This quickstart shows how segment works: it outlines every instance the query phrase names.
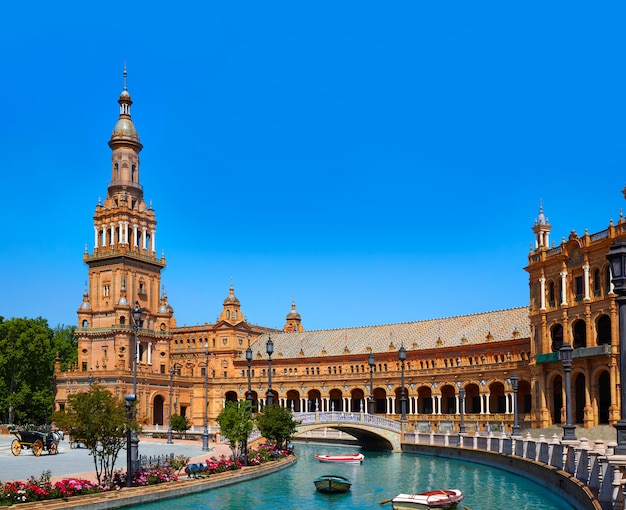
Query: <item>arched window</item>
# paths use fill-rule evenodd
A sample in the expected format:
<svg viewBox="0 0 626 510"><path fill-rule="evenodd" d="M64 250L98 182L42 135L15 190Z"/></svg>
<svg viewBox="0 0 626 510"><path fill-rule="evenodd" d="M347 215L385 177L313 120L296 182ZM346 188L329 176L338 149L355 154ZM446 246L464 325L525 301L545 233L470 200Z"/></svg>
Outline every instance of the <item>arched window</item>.
<svg viewBox="0 0 626 510"><path fill-rule="evenodd" d="M550 307L554 307L555 305L555 285L553 281L550 281L548 285L548 303Z"/></svg>
<svg viewBox="0 0 626 510"><path fill-rule="evenodd" d="M133 182L137 182L137 179L136 166L134 163L131 168L131 181Z"/></svg>
<svg viewBox="0 0 626 510"><path fill-rule="evenodd" d="M611 285L611 283L610 266L607 265L604 270L604 284L605 294L608 295L610 291Z"/></svg>
<svg viewBox="0 0 626 510"><path fill-rule="evenodd" d="M573 348L582 348L586 347L586 326L585 321L581 320L577 320L573 325L572 331L573 335L574 343Z"/></svg>
<svg viewBox="0 0 626 510"><path fill-rule="evenodd" d="M563 328L561 324L556 324L551 330L552 347L552 351L558 351L563 345Z"/></svg>
<svg viewBox="0 0 626 510"><path fill-rule="evenodd" d="M594 297L600 297L601 295L601 274L600 270L596 268L593 272L593 293Z"/></svg>
<svg viewBox="0 0 626 510"><path fill-rule="evenodd" d="M114 179L115 180L119 180L120 178L119 165L120 164L116 162L114 165L115 172Z"/></svg>
<svg viewBox="0 0 626 510"><path fill-rule="evenodd" d="M609 315L603 315L598 318L596 327L597 331L597 341L596 339L598 345L606 345L611 344L611 321Z"/></svg>

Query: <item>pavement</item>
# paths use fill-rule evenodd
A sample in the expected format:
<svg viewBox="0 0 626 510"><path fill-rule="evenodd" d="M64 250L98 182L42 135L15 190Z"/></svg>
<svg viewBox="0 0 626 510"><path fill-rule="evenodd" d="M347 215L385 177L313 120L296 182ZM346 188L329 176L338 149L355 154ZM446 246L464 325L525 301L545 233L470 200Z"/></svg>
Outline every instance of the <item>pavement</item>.
<svg viewBox="0 0 626 510"><path fill-rule="evenodd" d="M11 451L11 443L15 436L0 433L0 481L4 482L20 480L25 482L30 476L39 477L46 471L50 471L52 482L65 478L78 478L96 481L94 461L86 448L71 448L67 437L59 443L57 455L51 455L44 451L39 457L34 456L31 449L23 449L19 456L14 456ZM229 444L209 442L209 451L202 451L202 444L200 440L190 440L174 439L172 444L167 444L166 439L155 439L148 437L140 436L139 455L154 456L169 454L182 455L189 458L191 462L198 462L213 457L219 458L223 455L227 457L231 457L232 453ZM115 469L126 470L126 450L122 449L115 464Z"/></svg>

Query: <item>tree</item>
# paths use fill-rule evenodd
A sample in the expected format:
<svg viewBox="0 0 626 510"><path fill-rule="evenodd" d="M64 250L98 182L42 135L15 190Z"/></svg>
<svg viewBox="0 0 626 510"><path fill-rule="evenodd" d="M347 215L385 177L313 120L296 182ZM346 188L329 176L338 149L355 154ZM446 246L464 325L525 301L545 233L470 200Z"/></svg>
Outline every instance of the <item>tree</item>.
<svg viewBox="0 0 626 510"><path fill-rule="evenodd" d="M49 420L53 404L52 376L54 365L54 354L51 348L52 333L45 319L12 318L6 321L0 319L0 410L6 423L43 423Z"/></svg>
<svg viewBox="0 0 626 510"><path fill-rule="evenodd" d="M61 428L69 432L74 438L78 438L89 450L93 457L96 474L99 483L112 480L114 466L120 451L126 445L126 434L129 428L139 429L137 423L126 418L126 411L124 402L117 400L110 391L99 385L95 385L87 392L72 394L68 396L65 412L54 413L54 421Z"/></svg>
<svg viewBox="0 0 626 510"><path fill-rule="evenodd" d="M254 426L252 418L251 407L251 403L246 400L241 400L237 401L228 401L224 409L221 411L216 420L220 427L221 435L229 440L233 455L236 458L243 453L246 447L248 437Z"/></svg>
<svg viewBox="0 0 626 510"><path fill-rule="evenodd" d="M263 408L263 412L257 415L256 421L259 430L264 437L271 441L275 441L277 448L284 448L294 435L297 429L298 422L294 419L290 410L286 408L276 405L268 405Z"/></svg>
<svg viewBox="0 0 626 510"><path fill-rule="evenodd" d="M59 358L62 371L67 371L68 367L77 363L78 357L78 342L75 334L76 326L58 325L52 331L52 350L55 356Z"/></svg>
<svg viewBox="0 0 626 510"><path fill-rule="evenodd" d="M183 416L176 414L172 414L171 420L172 430L180 433L184 433L186 438L186 432L190 427L189 421Z"/></svg>

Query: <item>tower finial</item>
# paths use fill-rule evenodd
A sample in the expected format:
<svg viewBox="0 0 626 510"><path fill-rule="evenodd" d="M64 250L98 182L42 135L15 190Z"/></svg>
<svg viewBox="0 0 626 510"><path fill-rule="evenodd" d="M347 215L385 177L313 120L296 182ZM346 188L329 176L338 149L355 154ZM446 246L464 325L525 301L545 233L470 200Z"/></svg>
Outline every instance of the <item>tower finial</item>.
<svg viewBox="0 0 626 510"><path fill-rule="evenodd" d="M123 76L123 90L127 91L127 74L126 61L124 61Z"/></svg>

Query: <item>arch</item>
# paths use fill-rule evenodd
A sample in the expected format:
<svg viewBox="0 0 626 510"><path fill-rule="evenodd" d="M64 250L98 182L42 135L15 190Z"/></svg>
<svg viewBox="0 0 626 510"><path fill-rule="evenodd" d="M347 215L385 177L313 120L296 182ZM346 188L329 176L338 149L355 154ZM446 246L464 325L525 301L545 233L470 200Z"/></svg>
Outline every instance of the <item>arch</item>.
<svg viewBox="0 0 626 510"><path fill-rule="evenodd" d="M489 404L488 408L490 414L504 413L506 409L506 405L504 388L504 384L499 381L494 381L489 386Z"/></svg>
<svg viewBox="0 0 626 510"><path fill-rule="evenodd" d="M153 425L157 425L162 426L164 425L164 398L160 395L156 395L153 400Z"/></svg>
<svg viewBox="0 0 626 510"><path fill-rule="evenodd" d="M586 324L584 320L575 320L572 327L573 348L585 348L587 343L586 334Z"/></svg>
<svg viewBox="0 0 626 510"><path fill-rule="evenodd" d="M563 387L563 381L561 376L557 374L554 378L551 386L553 394L551 410L552 416L552 424L562 424L561 415L564 406Z"/></svg>
<svg viewBox="0 0 626 510"><path fill-rule="evenodd" d="M385 414L388 412L387 405L387 393L385 389L381 387L377 387L379 388L374 388L374 392L373 396L374 400L374 414Z"/></svg>
<svg viewBox="0 0 626 510"><path fill-rule="evenodd" d="M609 424L609 410L611 406L611 399L610 376L609 371L603 370L598 377L598 382L597 386L598 390L598 424Z"/></svg>
<svg viewBox="0 0 626 510"><path fill-rule="evenodd" d="M573 416L573 420L574 424L584 424L584 410L587 403L586 400L586 377L583 373L579 373L574 377L572 390Z"/></svg>
<svg viewBox="0 0 626 510"><path fill-rule="evenodd" d="M470 414L476 414L480 413L481 409L480 402L480 389L478 385L479 384L471 383L465 386L466 397L465 400L465 411Z"/></svg>
<svg viewBox="0 0 626 510"><path fill-rule="evenodd" d="M531 382L524 380L520 380L518 386L518 413L522 415L532 413L532 403Z"/></svg>
<svg viewBox="0 0 626 510"><path fill-rule="evenodd" d="M329 393L329 411L343 411L343 395L340 389L332 389Z"/></svg>
<svg viewBox="0 0 626 510"><path fill-rule="evenodd" d="M224 397L226 403L227 402L236 402L239 400L238 397L237 393L234 391L227 391Z"/></svg>
<svg viewBox="0 0 626 510"><path fill-rule="evenodd" d="M286 400L287 408L295 412L300 412L301 410L300 393L296 390L287 390L286 396Z"/></svg>
<svg viewBox="0 0 626 510"><path fill-rule="evenodd" d="M432 391L430 387L426 386L419 387L417 392L418 396L418 414L433 414L433 404Z"/></svg>
<svg viewBox="0 0 626 510"><path fill-rule="evenodd" d="M316 410L320 411L320 407L321 394L319 390L309 390L307 394L307 402L308 412L315 412Z"/></svg>
<svg viewBox="0 0 626 510"><path fill-rule="evenodd" d="M126 318L125 316L121 316L120 319L120 325L125 325L126 323Z"/></svg>
<svg viewBox="0 0 626 510"><path fill-rule="evenodd" d="M350 391L351 402L351 406L349 410L352 412L363 412L366 410L365 397L365 392L360 388L355 388Z"/></svg>
<svg viewBox="0 0 626 510"><path fill-rule="evenodd" d="M450 384L446 384L441 387L442 407L441 412L445 414L454 414L458 412L457 406L456 391L456 387Z"/></svg>
<svg viewBox="0 0 626 510"><path fill-rule="evenodd" d="M551 345L552 351L558 351L563 345L563 328L561 324L557 323L552 327L550 331L552 343Z"/></svg>
<svg viewBox="0 0 626 510"><path fill-rule="evenodd" d="M611 344L611 318L607 315L603 314L598 317L596 324L596 329L597 337L596 341L597 345L607 345Z"/></svg>

